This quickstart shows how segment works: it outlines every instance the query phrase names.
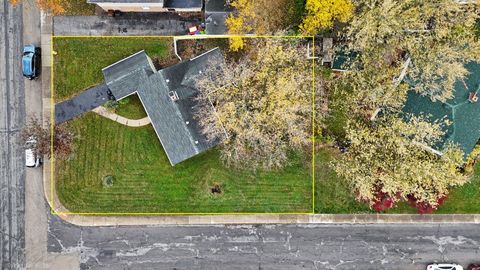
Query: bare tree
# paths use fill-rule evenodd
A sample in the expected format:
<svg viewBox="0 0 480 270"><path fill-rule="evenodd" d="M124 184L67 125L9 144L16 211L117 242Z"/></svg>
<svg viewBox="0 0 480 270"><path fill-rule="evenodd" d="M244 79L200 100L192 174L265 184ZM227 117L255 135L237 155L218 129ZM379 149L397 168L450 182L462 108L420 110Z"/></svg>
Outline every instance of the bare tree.
<svg viewBox="0 0 480 270"><path fill-rule="evenodd" d="M24 142L34 139L37 142L33 145L33 150L36 154L45 155L50 159L52 156L51 146L53 145L53 155L57 158L66 158L72 152L73 146L73 141L75 137L74 133L69 130L65 125L53 125L53 137L51 131L52 127L48 123L48 128L44 128L36 117L32 117L22 131L21 135L23 143Z"/></svg>

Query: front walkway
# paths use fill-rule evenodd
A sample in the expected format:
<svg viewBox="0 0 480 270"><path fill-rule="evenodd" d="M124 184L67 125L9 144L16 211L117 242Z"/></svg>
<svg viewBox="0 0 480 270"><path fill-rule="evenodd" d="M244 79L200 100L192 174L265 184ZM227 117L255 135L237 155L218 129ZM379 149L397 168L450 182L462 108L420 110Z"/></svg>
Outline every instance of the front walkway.
<svg viewBox="0 0 480 270"><path fill-rule="evenodd" d="M194 25L198 25L201 21L199 17L193 17L185 18L173 13L125 13L117 17L99 16L55 16L54 19L53 31L55 36L141 36L152 35L161 36L184 35L188 33L188 28Z"/></svg>
<svg viewBox="0 0 480 270"><path fill-rule="evenodd" d="M101 106L91 110L98 114L104 117L112 120L116 122L127 126L134 127L139 127L147 125L151 123L149 117L145 117L141 119L135 120L129 119L121 116L117 114L111 112L106 108L102 106Z"/></svg>

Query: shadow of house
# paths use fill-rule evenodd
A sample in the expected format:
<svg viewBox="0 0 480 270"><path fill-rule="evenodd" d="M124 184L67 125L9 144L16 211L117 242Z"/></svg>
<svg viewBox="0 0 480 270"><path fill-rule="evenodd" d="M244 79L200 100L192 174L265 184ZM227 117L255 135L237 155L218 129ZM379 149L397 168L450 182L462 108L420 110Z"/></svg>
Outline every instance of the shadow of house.
<svg viewBox="0 0 480 270"><path fill-rule="evenodd" d="M198 92L195 86L196 79L202 76L202 72L210 63L223 63L224 59L219 49L216 48L194 58L158 71L155 68L151 60L144 51L138 52L103 69L105 81L114 98L119 100L133 94L138 95L172 166L192 157L220 143L220 140L211 141L201 132L201 128L194 116L194 108L198 105L195 98Z"/></svg>

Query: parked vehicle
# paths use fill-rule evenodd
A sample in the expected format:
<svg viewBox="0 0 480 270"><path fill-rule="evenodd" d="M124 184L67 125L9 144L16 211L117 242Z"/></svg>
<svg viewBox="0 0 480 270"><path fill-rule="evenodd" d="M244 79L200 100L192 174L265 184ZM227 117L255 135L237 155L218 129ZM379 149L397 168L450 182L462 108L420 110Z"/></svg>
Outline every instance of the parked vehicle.
<svg viewBox="0 0 480 270"><path fill-rule="evenodd" d="M427 266L427 270L463 270L463 267L460 265L453 263L442 263L438 264L434 263Z"/></svg>
<svg viewBox="0 0 480 270"><path fill-rule="evenodd" d="M28 167L39 167L41 164L41 160L40 156L35 153L34 149L35 145L37 142L35 138L31 137L30 137L25 144L25 165Z"/></svg>
<svg viewBox="0 0 480 270"><path fill-rule="evenodd" d="M474 264L470 264L468 268L468 270L480 270L480 263L476 264L476 263Z"/></svg>
<svg viewBox="0 0 480 270"><path fill-rule="evenodd" d="M22 69L23 75L31 80L36 78L39 74L40 68L40 49L31 44L29 45L25 45L23 50L22 65Z"/></svg>

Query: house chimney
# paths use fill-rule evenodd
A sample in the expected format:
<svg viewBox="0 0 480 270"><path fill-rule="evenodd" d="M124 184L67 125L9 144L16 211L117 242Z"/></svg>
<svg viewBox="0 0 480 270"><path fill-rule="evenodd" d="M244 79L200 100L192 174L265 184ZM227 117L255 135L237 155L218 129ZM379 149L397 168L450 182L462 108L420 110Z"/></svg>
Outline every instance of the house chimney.
<svg viewBox="0 0 480 270"><path fill-rule="evenodd" d="M470 103L474 103L478 102L478 96L476 92L471 92L469 93L469 97L468 99Z"/></svg>
<svg viewBox="0 0 480 270"><path fill-rule="evenodd" d="M170 98L173 102L177 101L179 99L178 95L176 91L170 91L168 94Z"/></svg>

